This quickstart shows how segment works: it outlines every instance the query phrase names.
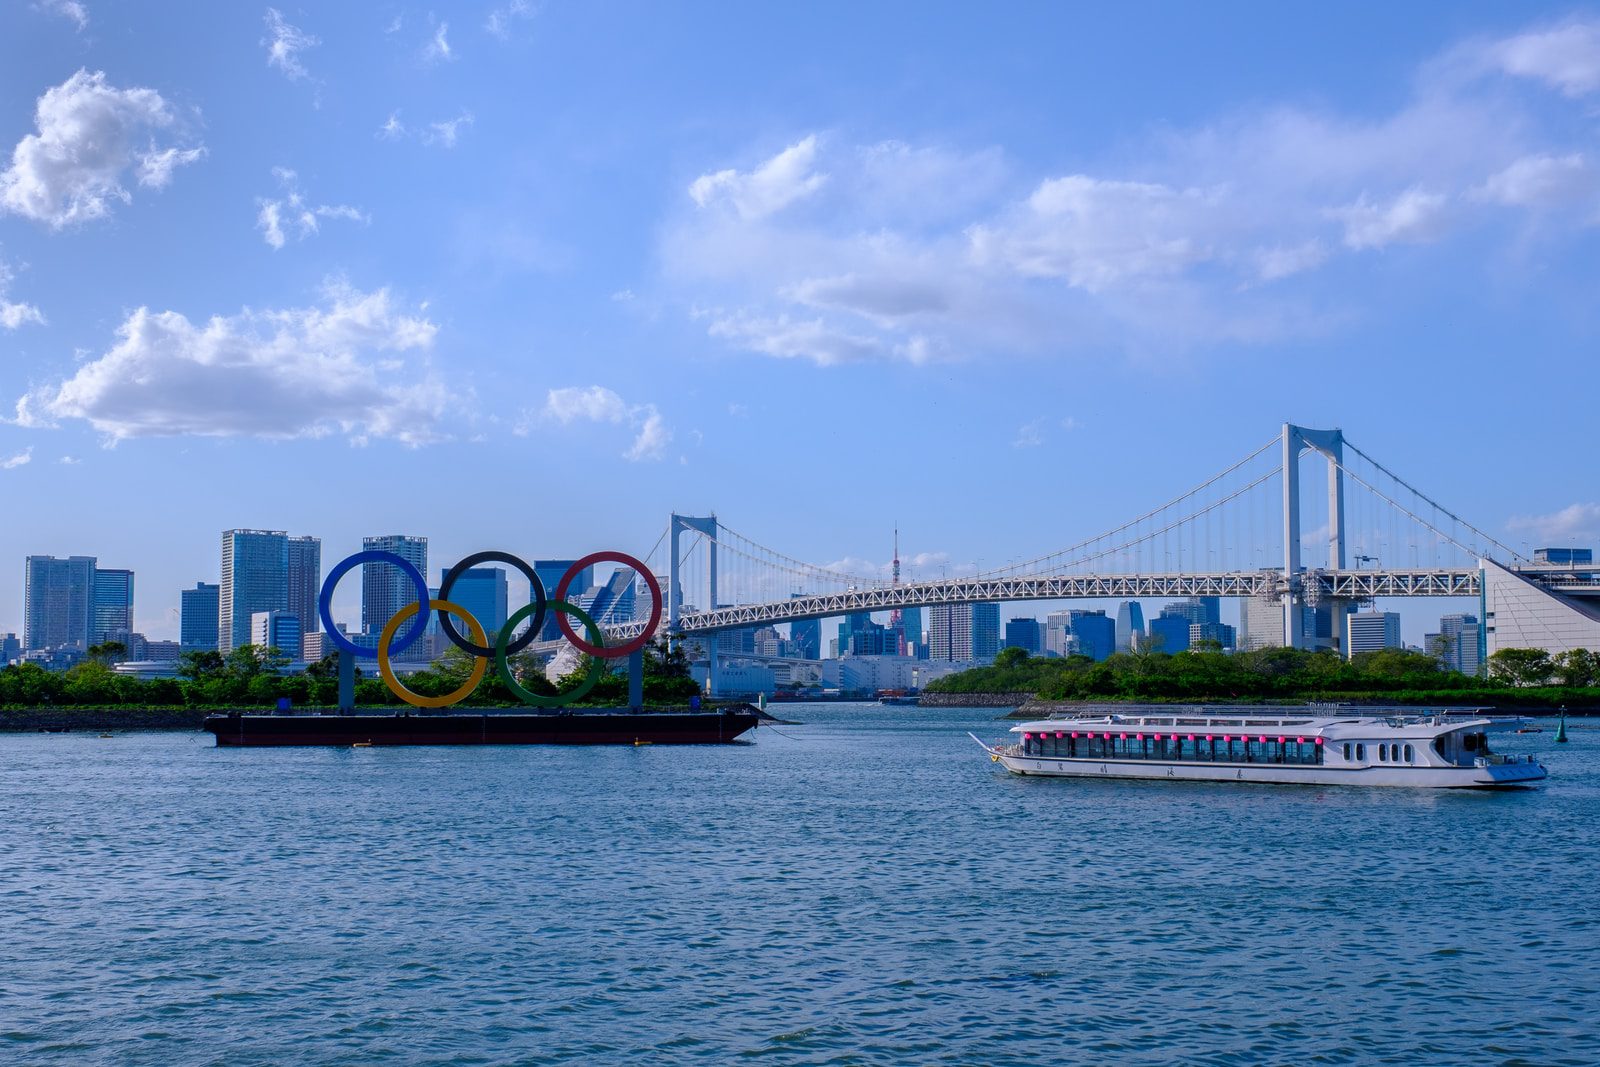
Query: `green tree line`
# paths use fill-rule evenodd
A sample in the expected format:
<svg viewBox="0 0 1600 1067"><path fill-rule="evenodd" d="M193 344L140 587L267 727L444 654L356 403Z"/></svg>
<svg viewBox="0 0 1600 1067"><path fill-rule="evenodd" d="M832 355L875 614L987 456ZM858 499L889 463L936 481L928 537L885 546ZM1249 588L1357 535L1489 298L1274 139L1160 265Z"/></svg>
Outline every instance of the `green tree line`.
<svg viewBox="0 0 1600 1067"><path fill-rule="evenodd" d="M109 664L123 651L120 646L96 646L88 659L64 672L51 672L29 662L0 669L0 707L113 707L274 708L280 698L288 698L295 707L335 707L338 699L337 659L331 655L296 674L281 673L290 659L277 649L245 644L225 654L214 652L186 652L180 659L177 679L144 679L116 673ZM644 697L646 704L682 704L699 692L681 648L669 650L663 638L644 651ZM467 679L475 663L470 655L453 648L428 668L400 680L419 695L438 696L455 690ZM535 693L572 692L595 662L586 656L579 669L553 685L546 679L536 657L524 653L509 660L519 684ZM605 676L574 706L613 706L627 703L626 659L600 662ZM456 707L516 706L520 704L491 666L472 694ZM355 696L358 706L395 706L404 703L377 677L358 671Z"/></svg>
<svg viewBox="0 0 1600 1067"><path fill-rule="evenodd" d="M1085 656L1041 659L1015 647L1003 650L994 663L933 680L925 690L940 693L1029 693L1046 700L1102 699L1135 700L1389 699L1404 702L1498 702L1600 705L1600 654L1580 649L1552 655L1542 650L1508 649L1497 651L1488 661L1488 678L1478 678L1445 669L1437 658L1422 653L1392 649L1359 654L1349 661L1332 652L1274 648L1230 654L1212 648L1168 654L1157 651L1118 653L1099 663Z"/></svg>

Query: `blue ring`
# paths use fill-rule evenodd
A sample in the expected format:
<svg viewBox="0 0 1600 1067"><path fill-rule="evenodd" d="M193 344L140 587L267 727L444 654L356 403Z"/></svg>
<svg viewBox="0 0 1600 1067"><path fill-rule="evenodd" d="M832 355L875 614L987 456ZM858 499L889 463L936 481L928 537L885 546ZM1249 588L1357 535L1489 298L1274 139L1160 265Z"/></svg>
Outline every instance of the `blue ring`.
<svg viewBox="0 0 1600 1067"><path fill-rule="evenodd" d="M413 564L394 553L381 550L364 550L346 557L329 572L320 591L318 609L326 634L338 649L360 658L377 658L377 648L364 648L353 643L337 629L331 618L331 598L338 581L350 570L360 563L388 563L399 567L411 580L418 591L419 604L426 605L431 601L425 578ZM417 642L425 634L431 612L419 609L414 623L404 637L389 650L391 655L402 651Z"/></svg>

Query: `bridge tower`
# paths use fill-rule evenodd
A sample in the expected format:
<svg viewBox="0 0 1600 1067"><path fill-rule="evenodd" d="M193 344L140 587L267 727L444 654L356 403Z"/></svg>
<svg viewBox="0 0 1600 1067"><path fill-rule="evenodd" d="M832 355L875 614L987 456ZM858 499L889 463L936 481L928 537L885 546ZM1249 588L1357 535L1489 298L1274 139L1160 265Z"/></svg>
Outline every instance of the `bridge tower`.
<svg viewBox="0 0 1600 1067"><path fill-rule="evenodd" d="M680 563L681 559L680 538L684 532L703 534L708 555L706 601L702 611L718 608L718 522L715 514L705 517L692 517L671 513L669 524L668 606L668 635L671 642L676 644L684 598L680 577ZM709 643L713 674L715 665L715 639Z"/></svg>
<svg viewBox="0 0 1600 1067"><path fill-rule="evenodd" d="M1293 648L1304 647L1303 609L1305 605L1301 575L1301 543L1299 459L1305 451L1315 451L1326 457L1328 465L1329 565L1334 570L1344 570L1346 548L1343 473L1344 440L1341 429L1319 430L1286 423L1282 426L1282 446L1284 546L1283 576L1286 590L1283 595L1284 645ZM1348 605L1342 602L1334 606L1334 638L1342 645L1342 632Z"/></svg>

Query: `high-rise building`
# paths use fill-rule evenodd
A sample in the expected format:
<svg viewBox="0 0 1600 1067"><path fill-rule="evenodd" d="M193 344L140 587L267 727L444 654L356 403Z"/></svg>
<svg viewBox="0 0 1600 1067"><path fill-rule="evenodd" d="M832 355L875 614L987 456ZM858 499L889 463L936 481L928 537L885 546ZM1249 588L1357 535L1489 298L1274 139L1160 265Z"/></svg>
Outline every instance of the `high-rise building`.
<svg viewBox="0 0 1600 1067"><path fill-rule="evenodd" d="M91 611L90 644L98 644L115 639L126 641L122 636L133 632L134 573L126 569L104 569L95 567Z"/></svg>
<svg viewBox="0 0 1600 1067"><path fill-rule="evenodd" d="M1116 649L1117 631L1115 623L1103 610L1072 609L1068 613L1070 634L1077 639L1076 653L1091 657L1098 662L1109 658Z"/></svg>
<svg viewBox="0 0 1600 1067"><path fill-rule="evenodd" d="M930 659L938 661L964 661L972 659L972 613L969 605L935 605L929 608L928 635Z"/></svg>
<svg viewBox="0 0 1600 1067"><path fill-rule="evenodd" d="M393 565L379 562L362 564L362 632L369 637L376 637L396 614L406 607L417 602L418 589L401 569ZM427 573L427 538L404 535L384 535L363 538L362 547L364 551L382 551L391 553L405 560L423 574Z"/></svg>
<svg viewBox="0 0 1600 1067"><path fill-rule="evenodd" d="M0 636L0 667L7 666L19 660L23 651L22 642L15 633L6 633Z"/></svg>
<svg viewBox="0 0 1600 1067"><path fill-rule="evenodd" d="M237 647L251 642L251 619L256 612L288 609L288 538L286 532L245 529L234 529L222 533L221 580L219 593L218 650L226 653Z"/></svg>
<svg viewBox="0 0 1600 1067"><path fill-rule="evenodd" d="M569 596L578 596L577 605L594 619L597 625L602 625L632 621L634 617L637 577L633 571L626 567L618 567L604 583L590 586L579 594L569 590ZM585 572L592 576L592 567Z"/></svg>
<svg viewBox="0 0 1600 1067"><path fill-rule="evenodd" d="M1116 620L1116 649L1120 652L1127 652L1133 647L1136 635L1142 635L1144 631L1144 623L1142 607L1137 601L1124 601L1118 605Z"/></svg>
<svg viewBox="0 0 1600 1067"><path fill-rule="evenodd" d="M1475 677L1481 669L1480 631L1476 616L1469 614L1453 614L1441 617L1439 633L1425 635L1424 649L1439 658L1445 667Z"/></svg>
<svg viewBox="0 0 1600 1067"><path fill-rule="evenodd" d="M982 662L992 661L998 654L1001 646L1000 611L997 603L980 603L971 605L972 659Z"/></svg>
<svg viewBox="0 0 1600 1067"><path fill-rule="evenodd" d="M1190 648L1196 648L1203 642L1213 642L1223 651L1232 651L1236 646L1236 629L1232 625L1220 623L1191 623L1189 627L1188 644Z"/></svg>
<svg viewBox="0 0 1600 1067"><path fill-rule="evenodd" d="M1190 597L1164 605L1161 614L1186 618L1190 623L1220 623L1220 598L1216 596Z"/></svg>
<svg viewBox="0 0 1600 1067"><path fill-rule="evenodd" d="M1065 657L1075 650L1075 645L1068 640L1071 635L1071 612L1063 610L1048 613L1045 619L1043 639L1046 656Z"/></svg>
<svg viewBox="0 0 1600 1067"><path fill-rule="evenodd" d="M808 659L821 659L821 619L804 619L790 622L790 640L798 657Z"/></svg>
<svg viewBox="0 0 1600 1067"><path fill-rule="evenodd" d="M534 560L533 567L549 598L554 600L560 580L576 560ZM593 585L593 565L575 576L568 591L570 597L581 597ZM554 612L547 614L541 630L540 640L558 640L562 636Z"/></svg>
<svg viewBox="0 0 1600 1067"><path fill-rule="evenodd" d="M197 581L196 588L182 590L180 594L180 644L185 651L209 651L218 649L219 637L218 627L220 586Z"/></svg>
<svg viewBox="0 0 1600 1067"><path fill-rule="evenodd" d="M473 567L461 573L451 588L450 600L459 605L479 621L491 642L505 625L508 617L508 584L506 571L496 567ZM454 619L455 628L465 636L468 632L460 619ZM447 570L441 567L440 587Z"/></svg>
<svg viewBox="0 0 1600 1067"><path fill-rule="evenodd" d="M1284 608L1276 595L1261 597L1247 597L1239 599L1240 621L1237 638L1240 651L1251 651L1267 648L1283 647L1284 641Z"/></svg>
<svg viewBox="0 0 1600 1067"><path fill-rule="evenodd" d="M929 608L927 637L930 659L944 661L992 660L998 653L1000 646L999 608L997 604L936 605Z"/></svg>
<svg viewBox="0 0 1600 1067"><path fill-rule="evenodd" d="M923 613L921 607L907 607L900 610L901 626L900 655L915 657L926 655L926 641L923 628Z"/></svg>
<svg viewBox="0 0 1600 1067"><path fill-rule="evenodd" d="M251 643L263 648L275 648L293 660L300 657L302 650L302 637L298 617L285 609L253 613L252 619Z"/></svg>
<svg viewBox="0 0 1600 1067"><path fill-rule="evenodd" d="M1187 617L1181 614L1168 614L1164 612L1147 623L1147 640L1154 651L1175 654L1186 651L1189 647L1189 638L1191 623Z"/></svg>
<svg viewBox="0 0 1600 1067"><path fill-rule="evenodd" d="M320 631L318 603L322 578L321 565L321 543L319 538L308 536L287 537L287 610L299 619L303 634Z"/></svg>
<svg viewBox="0 0 1600 1067"><path fill-rule="evenodd" d="M1006 622L1004 646L1008 648L1020 648L1032 655L1040 655L1043 651L1043 629L1038 619L1031 617L1015 617Z"/></svg>
<svg viewBox="0 0 1600 1067"><path fill-rule="evenodd" d="M1400 618L1398 612L1353 612L1346 617L1347 625L1345 647L1347 659L1361 653L1377 651L1387 648L1402 648Z"/></svg>
<svg viewBox="0 0 1600 1067"><path fill-rule="evenodd" d="M97 562L95 557L81 556L58 558L51 556L27 556L25 562L24 609L24 651L64 648L74 648L81 652L92 643L94 576Z"/></svg>

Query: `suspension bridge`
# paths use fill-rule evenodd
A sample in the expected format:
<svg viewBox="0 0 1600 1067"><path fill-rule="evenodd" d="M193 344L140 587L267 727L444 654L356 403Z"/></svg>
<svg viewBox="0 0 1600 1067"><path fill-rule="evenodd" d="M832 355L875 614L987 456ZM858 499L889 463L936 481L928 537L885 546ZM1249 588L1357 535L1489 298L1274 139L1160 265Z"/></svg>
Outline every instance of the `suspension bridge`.
<svg viewBox="0 0 1600 1067"><path fill-rule="evenodd" d="M1552 565L1511 547L1446 507L1364 451L1337 429L1321 430L1284 423L1279 433L1219 473L1161 505L1094 537L1042 555L996 567L942 565L940 575L902 574L899 558L884 567L817 564L795 558L733 530L717 516L673 515L644 560L662 585L667 632L678 638L822 617L940 605L1018 601L1203 597L1255 598L1281 607L1284 647L1306 646L1303 609L1326 605L1334 611L1334 634L1342 633L1344 614L1377 597L1484 597L1486 586L1508 575L1507 595L1533 599L1546 592L1599 618L1600 575L1593 565ZM643 622L607 618L606 631L622 639L639 633ZM647 601L634 605L635 620L646 617L653 607Z"/></svg>

